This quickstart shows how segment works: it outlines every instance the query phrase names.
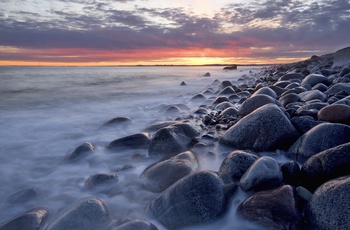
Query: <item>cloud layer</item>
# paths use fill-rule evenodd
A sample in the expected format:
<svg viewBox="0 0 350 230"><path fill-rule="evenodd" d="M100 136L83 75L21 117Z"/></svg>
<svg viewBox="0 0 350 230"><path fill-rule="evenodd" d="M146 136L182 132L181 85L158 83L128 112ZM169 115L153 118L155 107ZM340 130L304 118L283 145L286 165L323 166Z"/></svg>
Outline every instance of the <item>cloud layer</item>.
<svg viewBox="0 0 350 230"><path fill-rule="evenodd" d="M19 8L8 0L3 0L0 4L0 60L4 61L71 62L114 62L118 63L147 62L178 58L221 58L229 60L257 60L268 62L308 57L314 54L325 54L349 45L350 29L350 2L346 0L318 1L279 0L253 1L246 3L227 3L216 9L211 16L196 13L184 7L172 7L169 1L169 7L152 6L152 1L120 0L55 0L51 1L35 0L24 0Z"/></svg>

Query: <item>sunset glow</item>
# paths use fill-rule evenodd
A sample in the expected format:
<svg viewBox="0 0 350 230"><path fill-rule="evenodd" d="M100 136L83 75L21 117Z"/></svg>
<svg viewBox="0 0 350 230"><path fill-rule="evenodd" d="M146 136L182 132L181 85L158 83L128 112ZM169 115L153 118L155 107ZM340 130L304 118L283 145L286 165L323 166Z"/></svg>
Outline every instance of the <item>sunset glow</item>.
<svg viewBox="0 0 350 230"><path fill-rule="evenodd" d="M350 3L346 1L280 1L276 0L258 1L197 1L163 1L121 0L117 1L97 0L88 1L76 0L67 2L62 0L44 1L25 0L19 5L10 0L5 0L0 3L0 65L67 66L151 65L192 65L215 64L263 64L282 63L298 61L314 55L320 55L332 52L349 45Z"/></svg>

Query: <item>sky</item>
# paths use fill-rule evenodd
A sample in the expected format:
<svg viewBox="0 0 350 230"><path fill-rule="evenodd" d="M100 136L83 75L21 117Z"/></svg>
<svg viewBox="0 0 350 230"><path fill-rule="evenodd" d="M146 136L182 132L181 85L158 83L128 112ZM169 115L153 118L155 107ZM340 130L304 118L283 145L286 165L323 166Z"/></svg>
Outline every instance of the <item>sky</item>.
<svg viewBox="0 0 350 230"><path fill-rule="evenodd" d="M350 0L344 0L244 0L94 0L0 0L0 65L89 65L93 66L116 65L164 65L241 64L266 64L295 62L316 55L331 53L350 45Z"/></svg>

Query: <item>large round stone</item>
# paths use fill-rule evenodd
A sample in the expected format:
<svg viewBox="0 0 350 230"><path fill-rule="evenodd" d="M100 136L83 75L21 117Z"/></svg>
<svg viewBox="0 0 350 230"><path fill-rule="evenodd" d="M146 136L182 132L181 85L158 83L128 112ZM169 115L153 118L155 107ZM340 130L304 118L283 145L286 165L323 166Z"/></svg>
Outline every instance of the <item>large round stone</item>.
<svg viewBox="0 0 350 230"><path fill-rule="evenodd" d="M304 75L300 73L290 73L286 74L281 77L280 77L278 81L286 81L296 79L300 79L301 81L304 77Z"/></svg>
<svg viewBox="0 0 350 230"><path fill-rule="evenodd" d="M350 83L338 83L334 85L329 88L325 93L326 95L331 96L332 96L340 92L341 91L343 91L349 95L350 93Z"/></svg>
<svg viewBox="0 0 350 230"><path fill-rule="evenodd" d="M259 157L255 155L244 151L238 150L236 150L227 155L223 162L222 163L219 170L220 173L229 175L234 181L239 181L243 175L247 170L258 158Z"/></svg>
<svg viewBox="0 0 350 230"><path fill-rule="evenodd" d="M150 141L149 133L145 132L141 133L139 133L120 138L115 140L108 144L107 148L112 151L116 151L122 149L132 149L147 148L148 145Z"/></svg>
<svg viewBox="0 0 350 230"><path fill-rule="evenodd" d="M157 131L151 140L148 148L148 152L150 156L163 156L161 157L169 156L173 156L184 151L188 150L190 146L189 146L192 141L194 137L198 136L200 133L198 128L194 125L190 123L178 123L173 125L165 127Z"/></svg>
<svg viewBox="0 0 350 230"><path fill-rule="evenodd" d="M13 218L1 224L0 225L0 229L3 230L36 230L41 229L43 223L48 214L48 210L46 208L38 207L33 209L32 209L19 216Z"/></svg>
<svg viewBox="0 0 350 230"><path fill-rule="evenodd" d="M267 95L259 94L258 95L252 96L243 102L239 110L239 115L241 116L245 116L250 113L254 111L254 110L263 106L267 104L273 104L280 105L277 100Z"/></svg>
<svg viewBox="0 0 350 230"><path fill-rule="evenodd" d="M147 205L146 212L154 217L168 229L176 229L194 225L206 224L215 221L226 213L228 201L227 190L223 181L216 173L209 171L200 171L183 178L161 193L158 197Z"/></svg>
<svg viewBox="0 0 350 230"><path fill-rule="evenodd" d="M110 222L110 216L108 211L106 207L102 201L97 198L91 197L87 197L89 198L84 198L67 206L54 216L53 215L52 220L48 225L47 230L60 230L64 229L85 230L106 229Z"/></svg>
<svg viewBox="0 0 350 230"><path fill-rule="evenodd" d="M261 151L265 151L288 148L298 137L297 131L279 107L273 104L268 104L257 109L253 112L241 119L225 133L219 141L224 144L239 149L251 149L258 152Z"/></svg>
<svg viewBox="0 0 350 230"><path fill-rule="evenodd" d="M305 187L311 190L314 190L322 184L327 181L338 177L343 176L350 174L350 142L331 148L321 152L311 157L303 164L302 169L302 178L304 182L304 187Z"/></svg>
<svg viewBox="0 0 350 230"><path fill-rule="evenodd" d="M62 160L63 162L68 163L75 162L80 160L91 155L94 151L94 145L89 142L85 142L79 146L74 150L65 156Z"/></svg>
<svg viewBox="0 0 350 230"><path fill-rule="evenodd" d="M242 203L238 206L237 212L238 216L258 224L264 229L283 230L295 230L300 229L300 220L301 218L297 208L294 191L292 187L288 185L286 185L275 189L256 193L248 198Z"/></svg>
<svg viewBox="0 0 350 230"><path fill-rule="evenodd" d="M301 101L309 101L317 99L323 102L326 100L327 96L325 94L318 90L309 90L311 91L307 91L299 94Z"/></svg>
<svg viewBox="0 0 350 230"><path fill-rule="evenodd" d="M289 149L286 153L287 156L299 162L303 163L312 156L320 152L325 150L345 143L350 142L350 126L345 125L341 124L324 123L316 126L307 132L296 141Z"/></svg>
<svg viewBox="0 0 350 230"><path fill-rule="evenodd" d="M273 98L277 98L277 95L275 91L268 87L263 87L259 89L251 96L261 95L265 95L269 96Z"/></svg>
<svg viewBox="0 0 350 230"><path fill-rule="evenodd" d="M305 217L306 221L310 224L310 229L328 230L329 229L346 230L350 229L350 201L349 197L350 185L350 176L346 176L328 182L324 184L317 189L309 202L305 213Z"/></svg>
<svg viewBox="0 0 350 230"><path fill-rule="evenodd" d="M349 105L339 104L333 104L323 108L318 112L317 116L319 120L326 121L334 123L341 123L345 124L350 125L350 107Z"/></svg>
<svg viewBox="0 0 350 230"><path fill-rule="evenodd" d="M167 188L174 183L183 177L188 175L192 173L198 169L198 164L196 156L190 151L186 151L168 159L156 163L146 168L140 176L143 183L146 189L153 192L160 192Z"/></svg>
<svg viewBox="0 0 350 230"><path fill-rule="evenodd" d="M330 85L330 82L328 78L320 74L310 74L304 78L301 84L304 85L310 85L312 87L319 83L322 83L326 85Z"/></svg>

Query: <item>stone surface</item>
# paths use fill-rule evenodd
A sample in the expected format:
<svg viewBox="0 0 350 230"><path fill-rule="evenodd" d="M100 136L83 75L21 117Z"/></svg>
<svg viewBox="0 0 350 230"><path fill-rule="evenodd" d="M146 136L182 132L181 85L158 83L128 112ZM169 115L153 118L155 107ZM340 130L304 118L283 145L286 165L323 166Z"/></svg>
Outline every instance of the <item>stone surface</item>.
<svg viewBox="0 0 350 230"><path fill-rule="evenodd" d="M225 109L220 113L220 115L225 116L237 116L239 115L239 111L234 107L230 107Z"/></svg>
<svg viewBox="0 0 350 230"><path fill-rule="evenodd" d="M102 201L97 198L92 197L88 197L80 200L69 205L52 217L51 221L47 226L46 230L59 230L68 229L81 230L85 230L106 229L110 222L110 216L108 211L106 207Z"/></svg>
<svg viewBox="0 0 350 230"><path fill-rule="evenodd" d="M350 95L350 83L338 83L334 85L329 88L325 93L328 97L331 96L332 96L342 91L343 91L349 95Z"/></svg>
<svg viewBox="0 0 350 230"><path fill-rule="evenodd" d="M350 47L345 47L347 48L344 48L335 52L334 56L333 67L339 66L343 66L350 63Z"/></svg>
<svg viewBox="0 0 350 230"><path fill-rule="evenodd" d="M223 144L239 149L251 149L255 151L266 151L278 149L288 148L299 136L296 130L289 120L280 109L279 107L273 104L269 104L259 108L253 112L241 119L225 133L219 141Z"/></svg>
<svg viewBox="0 0 350 230"><path fill-rule="evenodd" d="M120 225L113 229L114 230L158 230L158 228L153 224L152 223L140 220L132 220Z"/></svg>
<svg viewBox="0 0 350 230"><path fill-rule="evenodd" d="M89 142L85 142L70 153L65 156L62 161L63 162L67 163L74 162L81 160L83 158L87 157L93 153L95 148L93 144Z"/></svg>
<svg viewBox="0 0 350 230"><path fill-rule="evenodd" d="M131 118L127 117L118 117L114 118L103 124L102 127L109 127L122 126L120 125L124 126L127 125L131 123Z"/></svg>
<svg viewBox="0 0 350 230"><path fill-rule="evenodd" d="M324 184L317 189L308 204L305 214L305 219L309 224L311 229L327 230L329 229L346 230L350 229L350 201L349 197L350 185L350 176L347 176L330 181Z"/></svg>
<svg viewBox="0 0 350 230"><path fill-rule="evenodd" d="M283 163L281 167L282 175L283 173L283 178L284 182L293 186L296 186L300 184L301 178L301 170L297 162L293 161L288 161L284 163Z"/></svg>
<svg viewBox="0 0 350 230"><path fill-rule="evenodd" d="M22 189L16 192L8 197L7 200L8 203L16 204L20 203L22 204L32 200L35 200L39 195L37 191L35 189L31 188L25 188L27 189Z"/></svg>
<svg viewBox="0 0 350 230"><path fill-rule="evenodd" d="M300 220L301 218L297 208L294 191L292 187L288 185L286 185L275 189L256 193L248 198L242 203L238 207L237 212L238 216L242 217L259 225L264 229L283 230L295 230L300 229Z"/></svg>
<svg viewBox="0 0 350 230"><path fill-rule="evenodd" d="M304 77L304 75L300 73L289 73L287 74L286 74L279 78L278 81L286 81L294 79L298 79L302 80Z"/></svg>
<svg viewBox="0 0 350 230"><path fill-rule="evenodd" d="M132 149L147 148L147 147L150 142L150 137L148 132L141 132L143 133L139 133L120 138L115 140L111 142L107 145L107 148L112 151L115 151L126 148L127 149Z"/></svg>
<svg viewBox="0 0 350 230"><path fill-rule="evenodd" d="M314 127L320 124L324 123L324 122L316 120L313 117L309 116L299 116L297 117L293 117L291 120L291 121L294 126L298 131L300 134L301 135L305 134L308 131Z"/></svg>
<svg viewBox="0 0 350 230"><path fill-rule="evenodd" d="M147 129L144 130L149 131L157 131L162 128L172 125L180 123L181 122L169 120L165 120L167 121L162 121L156 122L145 128Z"/></svg>
<svg viewBox="0 0 350 230"><path fill-rule="evenodd" d="M307 132L296 141L289 149L286 153L287 156L299 162L303 163L312 156L320 152L325 150L345 143L350 142L350 126L345 125L341 124L324 123L316 126Z"/></svg>
<svg viewBox="0 0 350 230"><path fill-rule="evenodd" d="M219 170L220 173L229 175L234 181L238 182L251 165L259 158L255 155L244 151L238 150L236 150L227 155L220 167Z"/></svg>
<svg viewBox="0 0 350 230"><path fill-rule="evenodd" d="M37 230L41 229L42 225L48 214L48 210L45 208L41 207L37 207L28 211L23 214L13 218L1 224L0 225L0 229L3 230Z"/></svg>
<svg viewBox="0 0 350 230"><path fill-rule="evenodd" d="M198 169L198 162L196 157L191 151L187 151L177 155L166 160L160 161L146 168L142 173L140 177L146 189L153 192L160 192L167 188L174 183L180 179L192 173Z"/></svg>
<svg viewBox="0 0 350 230"><path fill-rule="evenodd" d="M90 190L101 189L109 189L119 181L118 177L116 173L99 173L101 174L96 174L92 176L91 176L84 182L84 186L85 188Z"/></svg>
<svg viewBox="0 0 350 230"><path fill-rule="evenodd" d="M243 102L240 108L239 109L239 115L241 116L245 116L252 112L256 109L261 107L267 104L273 104L280 105L277 100L267 95L259 94L258 95L252 96Z"/></svg>
<svg viewBox="0 0 350 230"><path fill-rule="evenodd" d="M240 186L243 191L256 191L270 189L278 186L282 183L283 179L282 172L279 165L277 161L270 157L261 157L254 162L243 175L240 180Z"/></svg>
<svg viewBox="0 0 350 230"><path fill-rule="evenodd" d="M267 87L263 87L259 89L253 94L252 95L252 96L261 95L266 95L271 97L275 99L277 98L277 96L276 92L271 89L272 88Z"/></svg>
<svg viewBox="0 0 350 230"><path fill-rule="evenodd" d="M311 86L312 87L319 83L322 83L326 85L330 85L328 78L320 74L310 74L304 78L301 84L303 85L307 85L307 84Z"/></svg>
<svg viewBox="0 0 350 230"><path fill-rule="evenodd" d="M170 229L176 229L195 225L199 225L209 223L215 221L219 218L224 215L227 209L228 196L227 196L224 182L216 173L209 171L200 171L183 178L164 191L156 198L147 205L146 212L155 218L167 228Z"/></svg>
<svg viewBox="0 0 350 230"><path fill-rule="evenodd" d="M319 120L335 123L341 123L345 124L350 125L350 107L349 105L339 104L333 104L323 108L318 112L317 116Z"/></svg>
<svg viewBox="0 0 350 230"><path fill-rule="evenodd" d="M303 182L305 187L311 190L314 190L326 181L350 174L350 142L328 149L317 154L311 157L303 164L302 169L302 176Z"/></svg>
<svg viewBox="0 0 350 230"><path fill-rule="evenodd" d="M305 102L317 99L323 102L326 100L327 96L325 94L318 90L309 90L311 91L307 91L299 94L300 98L301 101L305 101Z"/></svg>
<svg viewBox="0 0 350 230"><path fill-rule="evenodd" d="M294 93L290 93L288 94L287 94L279 98L279 102L284 106L288 105L288 104L300 101L300 96L298 94Z"/></svg>
<svg viewBox="0 0 350 230"><path fill-rule="evenodd" d="M188 150L190 146L189 146L192 141L192 139L200 134L199 129L194 125L190 123L179 123L163 128L157 131L151 140L149 145L148 152L150 156L172 156L182 152Z"/></svg>

